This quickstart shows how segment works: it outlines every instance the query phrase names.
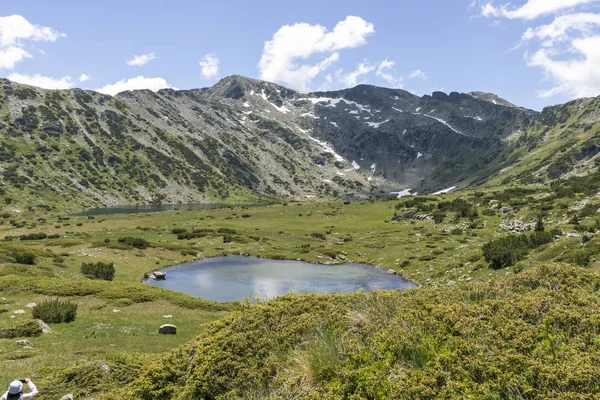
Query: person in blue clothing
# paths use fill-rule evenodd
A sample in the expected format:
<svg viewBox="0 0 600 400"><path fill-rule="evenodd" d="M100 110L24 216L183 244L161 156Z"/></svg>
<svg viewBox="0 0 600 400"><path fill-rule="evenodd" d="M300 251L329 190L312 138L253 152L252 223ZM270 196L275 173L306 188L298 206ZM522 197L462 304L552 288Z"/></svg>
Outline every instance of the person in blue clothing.
<svg viewBox="0 0 600 400"><path fill-rule="evenodd" d="M22 380L16 380L10 383L8 390L0 397L0 400L27 400L33 398L38 392L37 388L29 378ZM22 393L23 387L23 383L27 383L29 388L30 392L25 394Z"/></svg>

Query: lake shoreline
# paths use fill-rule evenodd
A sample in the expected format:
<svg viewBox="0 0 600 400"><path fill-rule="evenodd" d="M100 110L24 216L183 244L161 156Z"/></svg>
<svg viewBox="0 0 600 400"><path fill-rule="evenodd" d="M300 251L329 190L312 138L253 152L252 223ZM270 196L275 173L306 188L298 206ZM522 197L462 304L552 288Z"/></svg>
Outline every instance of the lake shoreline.
<svg viewBox="0 0 600 400"><path fill-rule="evenodd" d="M392 270L381 266L351 261L341 261L319 262L297 259L276 259L264 258L259 255L255 255L247 253L237 253L210 257L200 258L173 265L166 266L162 268L149 270L139 282L143 284L150 284L156 286L162 287L168 290L174 290L152 283L169 281L169 269L183 266L187 266L192 263L236 257L246 259L251 258L273 262L280 262L284 263L288 262L297 263L295 262L313 265L334 266L356 266L379 271L387 276L391 279L397 278L407 287L393 287L376 290L398 290L415 289L421 286L417 283L410 279L406 278L399 272L390 273ZM153 281L149 276L156 271L167 272L167 276L165 281ZM237 302L241 300L223 301L212 299L210 300L223 303ZM199 296L185 292L182 292L193 296L208 299L207 297ZM252 261L246 267L252 268ZM343 283L336 280L336 283ZM318 291L314 293L324 293ZM224 268L222 266L215 268ZM278 297L279 295L271 297Z"/></svg>

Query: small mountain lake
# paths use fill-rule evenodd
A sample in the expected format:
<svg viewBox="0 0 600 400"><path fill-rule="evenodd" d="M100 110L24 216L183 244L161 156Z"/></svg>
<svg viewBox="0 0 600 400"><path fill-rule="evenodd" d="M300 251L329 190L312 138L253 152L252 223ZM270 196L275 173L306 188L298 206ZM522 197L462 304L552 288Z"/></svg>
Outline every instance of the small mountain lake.
<svg viewBox="0 0 600 400"><path fill-rule="evenodd" d="M206 259L182 264L162 269L166 274L166 280L147 280L146 283L210 300L221 302L239 301L249 296L253 297L257 295L262 299L268 299L288 293L313 292L325 293L340 292L355 292L361 289L367 291L414 288L414 284L396 275L388 274L385 270L362 264L321 265L298 261L264 259L255 257L227 256Z"/></svg>
<svg viewBox="0 0 600 400"><path fill-rule="evenodd" d="M125 205L116 206L112 207L94 208L71 214L74 216L98 216L112 214L131 214L179 210L183 211L196 210L203 210L219 208L258 207L267 205L267 203L259 204L239 204L209 203L179 203L175 204L147 204Z"/></svg>

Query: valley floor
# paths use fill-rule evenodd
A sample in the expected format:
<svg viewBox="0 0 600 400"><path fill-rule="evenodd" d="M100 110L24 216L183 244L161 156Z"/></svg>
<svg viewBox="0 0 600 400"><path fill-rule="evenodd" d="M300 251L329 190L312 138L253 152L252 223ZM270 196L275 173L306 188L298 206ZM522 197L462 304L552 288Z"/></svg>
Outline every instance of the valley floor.
<svg viewBox="0 0 600 400"><path fill-rule="evenodd" d="M365 202L289 203L264 207L99 216L94 218L26 212L0 219L0 289L2 293L0 332L5 337L10 328L32 319L31 304L54 298L67 299L79 305L75 322L50 325L51 333L26 338L32 349L14 343L23 337L0 338L0 361L7 366L0 373L0 383L31 375L41 392L40 398L57 398L71 391L79 396L108 392L135 379L142 370L147 383L164 374L185 385L186 399L207 396L198 382L180 376L188 367L178 364L191 348L207 346L211 331L217 335L217 345L226 347L223 334L249 341L249 329L257 329L256 334L273 329L275 342L230 362L255 365L257 377L241 370L237 379L222 377L222 387L206 386L224 398L249 398L251 392L273 397L288 390L318 398L342 398L353 393L360 398L385 398L401 384L386 382L388 393L355 392L358 377L340 376L330 371L340 368L348 374L365 374L365 379L383 384L383 373L419 383L433 394L436 389L417 375L433 367L446 393L493 393L501 370L514 350L522 357L535 357L544 365L555 365L580 340L588 347L599 341L583 322L586 340L565 323L540 311L526 329L531 340L528 354L509 338L519 334L516 326L506 325L506 332L495 331L510 320L489 320L499 325L491 330L506 346L493 350L508 358L493 368L459 379L444 364L446 357L455 357L463 344L449 344L446 339L457 334L475 345L479 339L469 328L479 318L493 318L485 309L499 306L504 316L513 311L496 300L506 285L524 286L522 279L532 279L535 274L552 283L552 270L566 282L581 279L587 284L598 279L596 256L600 251L595 214L580 211L594 200L581 197L577 202L558 198L547 188L517 188ZM364 302L387 300L369 305L371 312L386 313L408 298L412 299L402 309L410 322L393 319L398 326L384 334L379 322L362 321L358 295L293 295L264 304L235 303L219 304L139 283L146 273L185 261L229 254L245 254L277 259L299 259L317 263L359 262L390 269L419 284L421 289L367 296ZM532 231L541 215L547 232L553 229L550 242L529 249L510 265L492 269L485 244L516 231ZM424 311L435 321L438 296L449 296L472 311L443 312L456 321L433 333L417 322ZM592 291L581 290L583 305L565 303L560 290L535 297L520 289L508 297L524 304L552 298L567 312L580 312L597 301ZM301 325L290 324L290 338L283 337L282 325L265 327L263 319L287 303ZM87 279L80 271L81 263L114 262L115 276L112 282ZM194 375L223 367L227 353L216 352L201 365L194 364ZM311 365L310 346L313 342L334 352L324 366ZM356 341L358 337L339 337L338 330L344 328L366 335L385 334L380 343ZM412 347L389 340L386 335L399 335L404 330L420 333ZM514 390L537 390L531 393L550 393L544 383L516 380ZM240 376L257 384L235 395L229 390ZM157 335L157 328L165 322L177 325L178 335ZM141 386L146 393L136 392L135 398L156 398L162 388ZM261 321L240 330L232 324L237 318ZM321 320L320 312L339 312L339 318ZM574 394L599 389L595 386L570 388ZM448 387L450 381L470 387L468 392ZM406 346L378 352L372 346ZM297 354L291 371L280 369ZM184 344L183 353L161 354ZM572 263L539 270L550 262ZM22 264L24 253L34 260L32 265ZM152 360L170 366L160 372ZM432 307L417 303L431 297ZM361 358L371 345L368 362ZM168 399L174 389L165 384ZM587 271L577 269L573 264L585 266ZM582 365L593 362L585 358Z"/></svg>

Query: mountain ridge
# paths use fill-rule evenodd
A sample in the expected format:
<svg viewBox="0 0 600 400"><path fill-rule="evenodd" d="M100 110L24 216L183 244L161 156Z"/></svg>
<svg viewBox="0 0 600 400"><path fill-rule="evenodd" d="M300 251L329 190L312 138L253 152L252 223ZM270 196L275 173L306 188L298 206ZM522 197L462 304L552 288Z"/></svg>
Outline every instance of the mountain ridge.
<svg viewBox="0 0 600 400"><path fill-rule="evenodd" d="M45 90L0 79L0 141L4 148L0 153L1 176L7 195L30 203L39 195L52 203L68 192L82 206L145 202L212 201L232 197L282 196L297 199L317 197L370 198L396 192L431 193L454 186L463 187L483 182L500 170L515 135L531 131L545 118L552 123L553 107L541 112L497 104L468 93L437 92L419 97L404 90L365 85L330 92L299 92L277 84L233 74L206 88L183 90L170 89L125 91L113 96L83 89ZM18 195L28 188L37 193L29 199Z"/></svg>

